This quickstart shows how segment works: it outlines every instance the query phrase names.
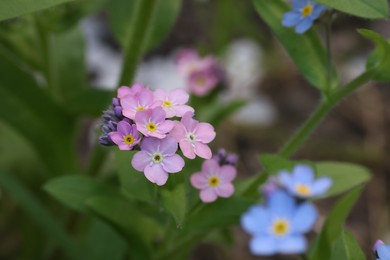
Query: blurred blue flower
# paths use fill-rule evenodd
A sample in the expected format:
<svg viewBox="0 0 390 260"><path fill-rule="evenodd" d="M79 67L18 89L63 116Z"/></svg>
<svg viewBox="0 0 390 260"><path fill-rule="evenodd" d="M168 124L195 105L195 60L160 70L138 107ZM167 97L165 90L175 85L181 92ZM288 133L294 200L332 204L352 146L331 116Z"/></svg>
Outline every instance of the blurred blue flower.
<svg viewBox="0 0 390 260"><path fill-rule="evenodd" d="M307 249L307 243L303 234L310 231L316 221L318 214L313 204L306 202L299 204L296 203L294 198L289 195L285 192L280 190L271 194L268 198L268 202L265 206L259 205L252 206L248 211L241 216L241 224L244 230L253 236L250 242L250 251L255 255L262 255L267 256L279 253L287 254L302 253Z"/></svg>
<svg viewBox="0 0 390 260"><path fill-rule="evenodd" d="M326 8L325 6L315 2L311 0L292 0L293 10L284 14L282 22L283 26L290 27L295 26L295 33L301 34L307 31L311 27L313 23L321 14Z"/></svg>
<svg viewBox="0 0 390 260"><path fill-rule="evenodd" d="M376 259L377 260L389 260L390 258L390 245L385 244L380 240L378 240L375 244L373 249L375 253Z"/></svg>
<svg viewBox="0 0 390 260"><path fill-rule="evenodd" d="M305 198L322 195L329 189L332 184L332 180L328 177L322 177L314 180L314 173L312 168L306 165L296 165L293 170L291 175L289 172L283 171L279 173L279 180L280 184L292 194L300 198Z"/></svg>

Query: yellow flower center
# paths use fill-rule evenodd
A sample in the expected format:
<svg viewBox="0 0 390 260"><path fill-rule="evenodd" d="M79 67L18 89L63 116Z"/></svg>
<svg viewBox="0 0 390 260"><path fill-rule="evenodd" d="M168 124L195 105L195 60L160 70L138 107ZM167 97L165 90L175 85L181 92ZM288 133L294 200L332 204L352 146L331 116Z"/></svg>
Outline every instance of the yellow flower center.
<svg viewBox="0 0 390 260"><path fill-rule="evenodd" d="M152 159L154 163L161 163L163 161L163 157L161 153L155 153L152 155Z"/></svg>
<svg viewBox="0 0 390 260"><path fill-rule="evenodd" d="M289 223L287 220L281 219L275 220L271 228L272 232L273 233L278 236L282 236L286 235L289 231L290 230Z"/></svg>
<svg viewBox="0 0 390 260"><path fill-rule="evenodd" d="M148 131L152 132L156 131L157 127L156 124L155 124L151 122L149 122L146 126L146 127Z"/></svg>
<svg viewBox="0 0 390 260"><path fill-rule="evenodd" d="M172 107L172 103L170 101L166 100L163 102L163 106L167 108L171 108Z"/></svg>
<svg viewBox="0 0 390 260"><path fill-rule="evenodd" d="M206 81L206 78L203 76L198 76L195 81L197 85L201 85L201 86L205 85Z"/></svg>
<svg viewBox="0 0 390 260"><path fill-rule="evenodd" d="M144 110L146 108L144 106L140 106L136 108L137 111Z"/></svg>
<svg viewBox="0 0 390 260"><path fill-rule="evenodd" d="M307 4L306 6L302 8L301 13L303 17L306 17L312 14L313 10L313 6L311 4Z"/></svg>
<svg viewBox="0 0 390 260"><path fill-rule="evenodd" d="M311 190L308 186L301 184L297 184L295 188L296 192L300 195L304 196L308 196L311 195Z"/></svg>
<svg viewBox="0 0 390 260"><path fill-rule="evenodd" d="M128 134L129 135L124 136L124 140L125 144L130 145L134 143L134 137L132 135Z"/></svg>
<svg viewBox="0 0 390 260"><path fill-rule="evenodd" d="M219 182L220 181L218 177L213 176L213 178L212 176L209 180L209 185L213 187L214 187L218 186Z"/></svg>

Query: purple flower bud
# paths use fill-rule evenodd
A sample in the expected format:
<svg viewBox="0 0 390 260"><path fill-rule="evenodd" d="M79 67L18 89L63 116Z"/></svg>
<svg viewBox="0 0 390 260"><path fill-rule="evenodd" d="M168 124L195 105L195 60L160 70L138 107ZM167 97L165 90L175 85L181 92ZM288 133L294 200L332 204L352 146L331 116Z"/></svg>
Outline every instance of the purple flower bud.
<svg viewBox="0 0 390 260"><path fill-rule="evenodd" d="M120 106L120 102L118 98L113 98L112 100L112 104L114 107L119 106Z"/></svg>
<svg viewBox="0 0 390 260"><path fill-rule="evenodd" d="M102 145L106 146L110 146L114 145L113 141L111 139L108 135L103 135L99 137L99 143Z"/></svg>
<svg viewBox="0 0 390 260"><path fill-rule="evenodd" d="M227 155L225 160L226 164L234 166L234 164L235 166L238 160L238 156L235 154L229 154Z"/></svg>
<svg viewBox="0 0 390 260"><path fill-rule="evenodd" d="M217 155L216 155L212 158L217 161L221 166L226 165L228 165L235 166L237 162L238 158L239 157L235 154L231 153L227 153L225 149L221 148L220 150L219 148Z"/></svg>
<svg viewBox="0 0 390 260"><path fill-rule="evenodd" d="M114 110L116 117L121 118L123 116L122 113L122 107L120 106L116 106L115 105Z"/></svg>

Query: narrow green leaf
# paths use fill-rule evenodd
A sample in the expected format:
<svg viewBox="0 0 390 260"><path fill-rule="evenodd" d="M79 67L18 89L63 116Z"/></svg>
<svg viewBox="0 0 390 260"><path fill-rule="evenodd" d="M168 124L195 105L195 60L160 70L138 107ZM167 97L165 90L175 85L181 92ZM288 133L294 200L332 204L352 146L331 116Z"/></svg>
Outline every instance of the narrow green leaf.
<svg viewBox="0 0 390 260"><path fill-rule="evenodd" d="M66 107L67 111L75 115L85 115L97 117L101 116L103 111L107 109L110 105L111 101L115 94L113 91L97 89L87 89L81 91L75 96L71 97L67 102Z"/></svg>
<svg viewBox="0 0 390 260"><path fill-rule="evenodd" d="M171 213L171 214L174 218L178 226L182 225L185 217L186 211L186 196L185 185L183 184L178 184L172 191L165 189L161 190L162 200L163 198L163 204L167 211Z"/></svg>
<svg viewBox="0 0 390 260"><path fill-rule="evenodd" d="M371 40L376 44L376 48L369 56L367 60L366 66L367 70L374 69L378 73L374 76L374 80L383 81L390 81L390 43L380 35L373 31L371 31L366 29L362 29L358 31L358 32L367 38Z"/></svg>
<svg viewBox="0 0 390 260"><path fill-rule="evenodd" d="M3 20L16 17L22 15L40 10L64 3L69 2L74 0L0 0L0 21Z"/></svg>
<svg viewBox="0 0 390 260"><path fill-rule="evenodd" d="M352 5L351 0L315 0L318 2L335 9L339 11L354 15L365 18L378 19L383 18L387 18L389 13L388 12L388 4L387 0L354 0Z"/></svg>
<svg viewBox="0 0 390 260"><path fill-rule="evenodd" d="M75 244L72 239L58 223L54 220L50 214L37 198L13 176L3 171L0 171L0 183L3 189L19 202L22 208L28 215L50 238L57 242L59 246L63 249L65 254L71 259L86 259L84 254L79 246Z"/></svg>
<svg viewBox="0 0 390 260"><path fill-rule="evenodd" d="M332 244L337 240L340 235L345 221L350 211L360 195L362 191L361 187L356 188L340 199L336 205L332 210L328 216L326 220L322 230L319 236L314 244L312 249L310 252L310 259L316 260L317 259L330 259L332 252Z"/></svg>
<svg viewBox="0 0 390 260"><path fill-rule="evenodd" d="M338 239L334 242L332 250L332 255L330 259L331 260L349 259L358 260L362 260L366 259L365 256L356 240L352 234L348 231L345 229L343 229Z"/></svg>
<svg viewBox="0 0 390 260"><path fill-rule="evenodd" d="M48 192L54 197L72 209L77 210L82 212L86 212L87 208L85 204L86 200L90 198L98 195L107 194L118 194L119 192L109 185L105 183L98 181L86 176L82 175L69 175L50 180L43 188Z"/></svg>
<svg viewBox="0 0 390 260"><path fill-rule="evenodd" d="M332 186L323 197L322 195L321 198L333 196L347 191L363 184L370 180L370 175L369 171L365 168L361 166L348 163L332 162L322 162L314 164L317 172L317 177L326 176L332 179Z"/></svg>
<svg viewBox="0 0 390 260"><path fill-rule="evenodd" d="M323 91L327 86L328 82L326 77L327 73L326 53L319 39L313 30L311 30L302 35L295 33L293 29L282 26L282 17L284 13L290 10L287 4L280 0L253 0L253 2L257 11L263 20L268 24L279 40L286 49L305 78L314 86ZM336 73L334 70L331 86L335 85L338 82Z"/></svg>
<svg viewBox="0 0 390 260"><path fill-rule="evenodd" d="M211 124L215 127L219 125L222 121L230 116L244 106L247 103L243 100L235 100L228 103L225 103L221 101L217 100L216 99L213 103L209 103L208 105L203 107L203 109L200 109L199 113L197 113L197 116L199 120L207 122Z"/></svg>
<svg viewBox="0 0 390 260"><path fill-rule="evenodd" d="M284 170L292 170L292 169L296 163L276 154L269 154L263 153L265 154L260 154L260 161L265 169L271 174L277 174L279 171Z"/></svg>

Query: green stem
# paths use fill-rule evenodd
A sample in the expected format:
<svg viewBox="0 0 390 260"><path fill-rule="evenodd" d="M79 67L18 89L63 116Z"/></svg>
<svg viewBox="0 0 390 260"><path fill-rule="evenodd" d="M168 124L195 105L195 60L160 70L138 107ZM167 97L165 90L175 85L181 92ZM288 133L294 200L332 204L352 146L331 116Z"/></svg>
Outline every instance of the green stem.
<svg viewBox="0 0 390 260"><path fill-rule="evenodd" d="M153 12L155 8L156 4L158 0L138 0L135 6L133 13L133 20L132 18L130 33L124 50L125 52L124 61L120 78L119 86L124 85L131 85L137 66L147 44L148 37L148 33L150 30L151 21L153 17Z"/></svg>
<svg viewBox="0 0 390 260"><path fill-rule="evenodd" d="M331 34L332 16L333 14L331 10L328 15L328 19L325 23L325 34L326 54L326 67L327 73L326 78L327 82L325 90L325 95L329 95L332 85L332 61L331 42Z"/></svg>
<svg viewBox="0 0 390 260"><path fill-rule="evenodd" d="M99 144L95 144L95 145L91 153L91 157L90 157L88 166L87 171L87 175L92 176L97 176L103 164L104 164L105 158L108 152L106 151L109 149L105 149Z"/></svg>

